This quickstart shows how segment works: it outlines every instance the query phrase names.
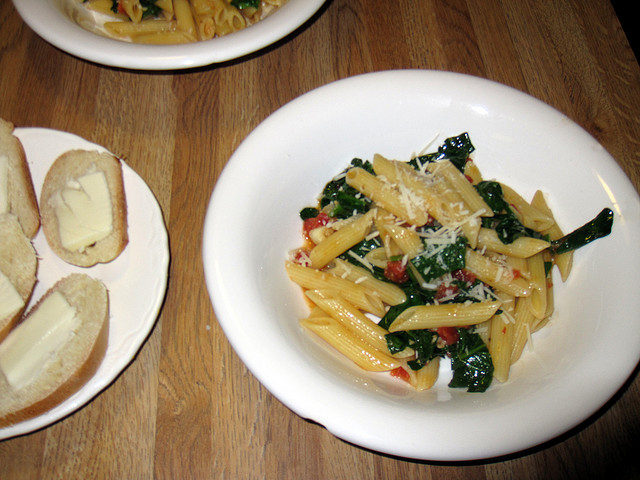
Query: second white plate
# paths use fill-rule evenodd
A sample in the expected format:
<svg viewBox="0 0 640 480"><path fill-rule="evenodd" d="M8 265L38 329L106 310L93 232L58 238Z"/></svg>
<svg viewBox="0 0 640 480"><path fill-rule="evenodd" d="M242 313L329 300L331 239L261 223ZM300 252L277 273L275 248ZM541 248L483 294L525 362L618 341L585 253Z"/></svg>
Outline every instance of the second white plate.
<svg viewBox="0 0 640 480"><path fill-rule="evenodd" d="M41 228L33 242L39 258L37 280L29 308L59 279L73 272L81 272L103 281L109 291L110 305L110 324L108 347L103 361L91 380L78 391L58 406L38 417L0 429L0 440L27 433L49 425L74 412L92 399L110 384L130 363L148 336L157 318L166 291L169 260L168 237L161 210L152 192L142 178L123 162L123 177L128 210L128 225L129 243L123 252L114 261L89 268L75 267L59 259L49 248ZM67 150L82 149L106 151L104 147L97 145L70 133L41 128L16 128L15 134L23 144L38 199L45 175L54 160Z"/></svg>

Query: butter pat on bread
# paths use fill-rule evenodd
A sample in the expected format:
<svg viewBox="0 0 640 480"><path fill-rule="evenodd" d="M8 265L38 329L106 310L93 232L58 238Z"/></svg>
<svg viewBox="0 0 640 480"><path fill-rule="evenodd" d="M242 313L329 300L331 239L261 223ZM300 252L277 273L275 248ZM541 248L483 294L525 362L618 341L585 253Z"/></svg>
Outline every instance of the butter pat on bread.
<svg viewBox="0 0 640 480"><path fill-rule="evenodd" d="M119 255L128 243L127 224L127 209L120 160L108 153L83 150L71 150L58 157L48 171L43 184L40 200L40 211L43 230L48 243L55 254L70 264L87 267L100 263L110 262Z"/></svg>
<svg viewBox="0 0 640 480"><path fill-rule="evenodd" d="M107 348L109 325L109 304L108 291L101 281L84 274L74 273L57 282L38 302L0 344L0 426L11 425L42 414L64 401L84 385L93 375L103 360Z"/></svg>

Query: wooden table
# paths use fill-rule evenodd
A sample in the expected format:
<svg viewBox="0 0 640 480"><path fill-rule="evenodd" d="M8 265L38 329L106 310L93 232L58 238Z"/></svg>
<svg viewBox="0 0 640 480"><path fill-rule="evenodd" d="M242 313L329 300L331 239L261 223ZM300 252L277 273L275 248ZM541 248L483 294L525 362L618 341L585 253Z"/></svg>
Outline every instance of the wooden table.
<svg viewBox="0 0 640 480"><path fill-rule="evenodd" d="M40 126L72 132L122 154L153 190L162 208L170 237L172 259L166 300L154 330L131 365L98 397L73 415L39 432L0 442L0 479L42 478L293 478L520 478L593 478L617 471L611 478L638 478L640 467L637 460L640 442L640 381L636 373L615 398L593 417L561 438L526 452L488 461L452 464L407 461L367 451L337 439L320 426L304 420L287 409L256 381L236 356L217 323L204 285L201 258L202 221L211 192L226 161L245 136L278 107L311 89L334 80L365 72L402 68L449 70L489 78L526 92L561 110L593 135L617 160L636 186L640 188L640 68L611 5L608 0L422 0L330 0L303 28L273 47L245 58L191 71L148 73L107 68L64 54L37 36L23 23L9 0L0 3L0 115L20 126Z"/></svg>

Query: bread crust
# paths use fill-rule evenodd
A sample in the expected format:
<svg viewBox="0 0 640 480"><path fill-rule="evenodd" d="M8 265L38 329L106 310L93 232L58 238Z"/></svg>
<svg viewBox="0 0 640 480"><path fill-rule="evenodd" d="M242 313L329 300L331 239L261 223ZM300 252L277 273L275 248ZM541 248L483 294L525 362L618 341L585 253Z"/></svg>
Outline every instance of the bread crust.
<svg viewBox="0 0 640 480"><path fill-rule="evenodd" d="M127 208L120 160L108 153L83 150L71 150L58 157L48 171L44 181L40 201L40 208L43 231L49 245L56 255L65 261L76 266L89 267L99 263L108 263L117 257L124 249L128 243L127 220ZM69 182L97 169L105 173L110 194L113 214L113 230L107 237L88 247L82 252L69 251L61 245L58 218L55 211L56 196Z"/></svg>
<svg viewBox="0 0 640 480"><path fill-rule="evenodd" d="M37 266L38 262L36 253L31 241L24 233L16 216L12 214L0 215L0 270L9 280L24 301L24 307L11 316L0 318L0 342L7 336L9 332L17 322L24 311L31 297L37 278Z"/></svg>
<svg viewBox="0 0 640 480"><path fill-rule="evenodd" d="M13 133L14 125L10 122L0 118L0 155L6 155L9 161L9 194L10 212L17 216L25 234L31 239L36 235L40 227L40 217L38 204L31 176L24 149L21 142Z"/></svg>
<svg viewBox="0 0 640 480"><path fill-rule="evenodd" d="M84 274L72 274L57 282L38 302L22 321L28 321L29 315L50 295L56 290L61 291L69 303L78 309L78 314L82 316L82 324L78 333L67 343L51 365L45 367L45 373L41 374L36 381L17 392L13 392L0 371L0 427L11 425L40 415L60 404L76 392L92 378L104 358L108 344L109 328L109 305L108 292L103 283Z"/></svg>

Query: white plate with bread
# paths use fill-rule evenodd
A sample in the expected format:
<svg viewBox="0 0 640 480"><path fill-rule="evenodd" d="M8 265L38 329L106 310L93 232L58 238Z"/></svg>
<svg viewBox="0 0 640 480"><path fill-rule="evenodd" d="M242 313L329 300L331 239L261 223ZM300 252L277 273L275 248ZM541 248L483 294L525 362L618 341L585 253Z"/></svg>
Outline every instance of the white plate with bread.
<svg viewBox="0 0 640 480"><path fill-rule="evenodd" d="M168 236L161 210L152 192L143 180L123 161L110 154L105 148L69 133L41 128L16 128L12 133L21 142L32 182L33 194L38 200L41 227L34 232L34 226L22 221L22 231L30 231L16 251L7 252L8 247L0 245L0 269L11 270L10 262L17 263L23 280L33 272L33 252L29 252L29 243L35 252L36 262L35 284L9 331L2 331L3 323L0 317L0 413L15 410L8 402L18 403L28 396L39 399L39 390L50 388L50 395L16 414L8 414L0 425L0 440L31 432L52 424L82 407L108 386L132 361L153 328L165 296L169 261ZM59 209L51 209L52 197L61 196L69 206L76 189L63 190L59 183L62 173L83 170L82 161L99 171L113 169L113 178L120 177L121 192L114 196L112 174L77 177L77 172L70 174L84 182L101 176L115 213L108 226L110 233L95 237L99 224L88 225L89 236L82 237L63 226L70 225ZM30 362L20 358L17 352L28 351L31 335L35 335L42 346L42 317L61 312L56 328L50 328L46 336L59 338L37 350L51 352L40 357L29 354ZM70 375L55 365L59 355L57 348L63 344L66 349L65 358L76 358L75 371L63 382L56 379L56 375ZM81 248L82 255L64 255L71 244L83 241L88 245ZM4 232L9 232L10 219L12 212L8 215L0 215ZM92 222L102 222L105 217L92 212ZM111 162L110 166L99 166L101 161ZM101 197L92 195L92 201L99 202ZM63 238L62 245L53 238ZM75 344L67 340L70 334ZM3 179L0 167L0 184Z"/></svg>

